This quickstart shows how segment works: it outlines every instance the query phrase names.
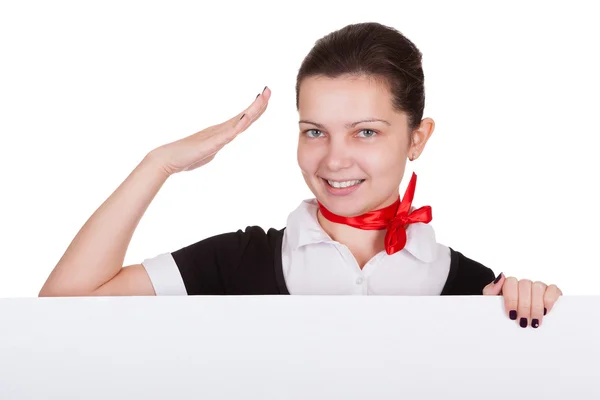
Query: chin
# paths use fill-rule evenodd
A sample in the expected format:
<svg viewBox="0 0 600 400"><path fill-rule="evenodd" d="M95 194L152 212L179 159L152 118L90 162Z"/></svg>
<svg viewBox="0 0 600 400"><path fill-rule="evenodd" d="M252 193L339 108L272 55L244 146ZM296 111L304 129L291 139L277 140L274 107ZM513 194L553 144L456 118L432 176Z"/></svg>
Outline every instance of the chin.
<svg viewBox="0 0 600 400"><path fill-rule="evenodd" d="M332 195L326 191L319 190L314 197L330 211L338 215L348 217L361 215L370 210L370 205L367 198L366 200L360 193L353 193L348 196L338 196Z"/></svg>
<svg viewBox="0 0 600 400"><path fill-rule="evenodd" d="M349 217L358 216L363 214L369 210L363 204L348 204L344 205L340 204L340 205L335 204L330 206L322 202L325 207L330 211L340 216Z"/></svg>

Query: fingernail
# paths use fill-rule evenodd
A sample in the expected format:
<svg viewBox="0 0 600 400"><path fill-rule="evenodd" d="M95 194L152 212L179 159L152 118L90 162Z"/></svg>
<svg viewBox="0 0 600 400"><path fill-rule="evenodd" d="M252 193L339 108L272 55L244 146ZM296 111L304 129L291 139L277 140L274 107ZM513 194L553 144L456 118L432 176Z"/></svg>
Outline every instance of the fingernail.
<svg viewBox="0 0 600 400"><path fill-rule="evenodd" d="M246 114L243 114L240 119L241 120Z"/></svg>
<svg viewBox="0 0 600 400"><path fill-rule="evenodd" d="M544 309L544 315L548 314L547 313L547 309L545 307Z"/></svg>
<svg viewBox="0 0 600 400"><path fill-rule="evenodd" d="M522 328L526 328L528 324L527 321L527 319L523 317L523 318L520 319L520 325Z"/></svg>
<svg viewBox="0 0 600 400"><path fill-rule="evenodd" d="M539 326L539 320L537 319L533 319L532 322L532 327L534 328L538 328Z"/></svg>
<svg viewBox="0 0 600 400"><path fill-rule="evenodd" d="M493 282L494 284L498 283L502 276L502 271L495 279Z"/></svg>
<svg viewBox="0 0 600 400"><path fill-rule="evenodd" d="M517 316L517 312L515 310L511 310L509 314L510 319L512 320L516 320Z"/></svg>
<svg viewBox="0 0 600 400"><path fill-rule="evenodd" d="M256 98L255 99L259 97L261 93L257 94Z"/></svg>
<svg viewBox="0 0 600 400"><path fill-rule="evenodd" d="M264 93L264 92L267 88L267 86L265 86L262 93Z"/></svg>

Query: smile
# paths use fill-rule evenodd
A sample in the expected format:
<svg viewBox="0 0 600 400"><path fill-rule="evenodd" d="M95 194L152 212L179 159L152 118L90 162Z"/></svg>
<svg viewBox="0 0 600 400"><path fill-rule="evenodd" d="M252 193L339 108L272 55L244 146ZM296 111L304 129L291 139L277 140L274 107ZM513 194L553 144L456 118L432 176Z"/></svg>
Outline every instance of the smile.
<svg viewBox="0 0 600 400"><path fill-rule="evenodd" d="M359 179L343 181L336 181L327 179L325 180L331 187L336 188L346 188L354 186L364 182L364 179Z"/></svg>

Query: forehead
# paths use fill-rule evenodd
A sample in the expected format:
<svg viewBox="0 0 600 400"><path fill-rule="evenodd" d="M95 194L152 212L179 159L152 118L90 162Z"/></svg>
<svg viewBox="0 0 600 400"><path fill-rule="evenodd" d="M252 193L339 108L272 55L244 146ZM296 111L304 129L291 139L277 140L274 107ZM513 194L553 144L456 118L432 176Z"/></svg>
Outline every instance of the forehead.
<svg viewBox="0 0 600 400"><path fill-rule="evenodd" d="M394 112L392 105L392 97L386 85L379 80L364 76L345 76L331 78L322 76L305 78L300 85L299 96L299 112L301 118L328 119L342 117L346 118L367 117L389 118Z"/></svg>

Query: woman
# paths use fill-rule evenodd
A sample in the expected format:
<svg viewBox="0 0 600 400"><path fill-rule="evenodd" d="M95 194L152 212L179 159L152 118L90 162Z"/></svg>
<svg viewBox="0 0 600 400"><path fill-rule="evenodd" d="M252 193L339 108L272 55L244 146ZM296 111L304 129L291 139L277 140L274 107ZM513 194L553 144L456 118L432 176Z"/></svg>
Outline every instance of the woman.
<svg viewBox="0 0 600 400"><path fill-rule="evenodd" d="M152 150L84 225L52 272L39 296L117 295L286 294L472 295L504 295L507 314L523 327L537 327L562 293L555 285L507 278L501 272L496 278L490 269L437 242L431 224L431 209L410 207L417 177L412 177L405 195L400 199L399 190L407 159L414 160L421 154L434 129L434 120L422 117L424 106L424 83L420 52L415 45L396 30L376 23L364 23L347 26L320 39L303 61L297 77L296 100L299 116L298 164L315 199L305 200L289 216L285 228L264 230L256 226L211 237L171 253L162 254L136 265L122 267L128 245L135 229L148 206L169 176L201 167L212 160L218 151L251 125L267 108L272 91L266 87L247 109L225 122Z"/></svg>

